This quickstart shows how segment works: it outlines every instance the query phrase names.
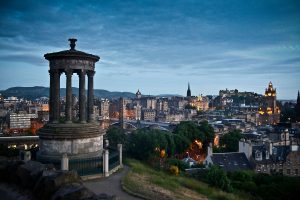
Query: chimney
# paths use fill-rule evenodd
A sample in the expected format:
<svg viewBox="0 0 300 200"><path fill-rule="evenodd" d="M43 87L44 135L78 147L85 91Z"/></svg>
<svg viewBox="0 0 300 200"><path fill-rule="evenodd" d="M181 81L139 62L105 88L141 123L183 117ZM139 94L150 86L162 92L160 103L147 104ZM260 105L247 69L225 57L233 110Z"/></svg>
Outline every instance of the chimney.
<svg viewBox="0 0 300 200"><path fill-rule="evenodd" d="M207 148L207 157L213 156L212 155L213 151L212 147L212 143L209 143L209 146Z"/></svg>
<svg viewBox="0 0 300 200"><path fill-rule="evenodd" d="M273 153L273 145L271 141L269 144L269 154L272 155Z"/></svg>
<svg viewBox="0 0 300 200"><path fill-rule="evenodd" d="M248 160L249 160L252 155L252 146L251 141L245 141L244 137L243 140L242 138L239 142L239 152L241 152L245 153L246 156Z"/></svg>

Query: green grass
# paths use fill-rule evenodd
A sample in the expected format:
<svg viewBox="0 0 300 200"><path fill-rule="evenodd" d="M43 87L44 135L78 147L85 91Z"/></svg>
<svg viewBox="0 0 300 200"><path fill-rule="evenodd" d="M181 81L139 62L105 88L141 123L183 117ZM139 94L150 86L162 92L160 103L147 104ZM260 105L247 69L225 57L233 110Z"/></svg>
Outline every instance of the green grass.
<svg viewBox="0 0 300 200"><path fill-rule="evenodd" d="M212 200L236 200L249 199L247 194L241 193L237 194L224 192L216 188L211 187L205 183L191 178L179 175L179 176L172 175L164 171L156 170L145 164L136 160L132 159L126 159L125 162L127 165L131 167L131 171L124 177L123 181L123 185L129 190L137 194L141 194L145 197L149 199L168 199L172 198L179 199L187 199L183 196L182 191L184 191L188 193L197 199L197 193L199 197L205 197Z"/></svg>

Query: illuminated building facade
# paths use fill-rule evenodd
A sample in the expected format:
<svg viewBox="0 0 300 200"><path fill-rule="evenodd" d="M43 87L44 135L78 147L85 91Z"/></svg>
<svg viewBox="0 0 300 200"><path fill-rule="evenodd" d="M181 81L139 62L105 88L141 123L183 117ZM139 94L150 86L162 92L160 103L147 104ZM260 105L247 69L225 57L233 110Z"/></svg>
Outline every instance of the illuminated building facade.
<svg viewBox="0 0 300 200"><path fill-rule="evenodd" d="M258 111L259 115L259 123L260 125L267 124L275 124L279 122L280 116L280 110L276 103L276 88L273 88L273 85L271 81L268 86L268 88L266 88L265 93L263 100L264 100Z"/></svg>
<svg viewBox="0 0 300 200"><path fill-rule="evenodd" d="M195 97L191 98L189 104L197 109L197 111L205 111L209 109L209 99L207 97L203 97L202 95L197 96L199 97Z"/></svg>
<svg viewBox="0 0 300 200"><path fill-rule="evenodd" d="M30 129L31 125L31 121L30 120L34 118L37 118L37 116L36 114L18 113L10 113L8 117L9 117L9 126L10 132L23 132Z"/></svg>

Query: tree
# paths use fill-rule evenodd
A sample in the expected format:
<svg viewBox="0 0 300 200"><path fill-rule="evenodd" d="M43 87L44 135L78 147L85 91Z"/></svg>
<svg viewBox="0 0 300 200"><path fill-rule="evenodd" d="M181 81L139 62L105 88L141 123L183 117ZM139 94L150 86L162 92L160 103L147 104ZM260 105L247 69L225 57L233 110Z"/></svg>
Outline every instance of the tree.
<svg viewBox="0 0 300 200"><path fill-rule="evenodd" d="M220 147L223 152L237 152L239 144L238 146L239 141L242 137L241 132L240 130L233 130L224 135L220 138Z"/></svg>
<svg viewBox="0 0 300 200"><path fill-rule="evenodd" d="M185 137L190 141L191 144L194 140L199 140L203 142L205 137L203 132L200 131L199 128L194 122L190 121L184 121L180 122L176 127L174 133Z"/></svg>
<svg viewBox="0 0 300 200"><path fill-rule="evenodd" d="M187 150L191 142L187 138L183 136L178 134L174 134L173 137L174 142L175 146L175 152L173 153L177 154L180 154Z"/></svg>
<svg viewBox="0 0 300 200"><path fill-rule="evenodd" d="M117 147L117 144L124 144L125 146L126 139L126 135L123 129L122 129L118 127L113 126L109 128L106 134L106 136L109 141L109 145L112 147Z"/></svg>
<svg viewBox="0 0 300 200"><path fill-rule="evenodd" d="M131 134L130 135L128 141L128 146L127 150L130 155L137 159L142 160L146 160L154 153L155 145L150 135L144 132L140 131L136 131Z"/></svg>
<svg viewBox="0 0 300 200"><path fill-rule="evenodd" d="M167 155L169 156L173 156L175 153L176 148L174 140L174 134L172 133L168 133L164 134L164 135L168 144L168 148L166 150Z"/></svg>
<svg viewBox="0 0 300 200"><path fill-rule="evenodd" d="M213 127L209 125L207 121L203 121L202 123L201 121L199 128L200 132L204 134L204 140L203 142L205 145L206 146L211 142L215 141L214 140L215 135Z"/></svg>
<svg viewBox="0 0 300 200"><path fill-rule="evenodd" d="M167 134L171 134L169 133L164 131L156 130L143 129L139 129L130 134L130 135L128 139L128 143L127 148L129 154L134 157L140 160L147 160L152 156L159 156L161 151L163 150L166 152L170 152L169 146L170 147L175 146L171 144L175 142L171 141L173 139L172 137L168 138Z"/></svg>

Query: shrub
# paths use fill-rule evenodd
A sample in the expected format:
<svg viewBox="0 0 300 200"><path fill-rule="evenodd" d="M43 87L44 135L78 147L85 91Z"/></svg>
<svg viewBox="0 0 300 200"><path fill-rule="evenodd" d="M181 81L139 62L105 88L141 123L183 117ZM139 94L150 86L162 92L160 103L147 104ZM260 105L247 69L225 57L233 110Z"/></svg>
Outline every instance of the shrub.
<svg viewBox="0 0 300 200"><path fill-rule="evenodd" d="M207 179L209 184L213 186L219 187L221 189L228 192L231 192L233 189L231 185L231 183L225 172L220 168L218 166L212 165L209 169L207 175Z"/></svg>
<svg viewBox="0 0 300 200"><path fill-rule="evenodd" d="M171 166L172 165L177 166L180 171L185 171L185 169L189 168L189 165L186 163L178 159L170 158L172 159L167 159L167 165Z"/></svg>
<svg viewBox="0 0 300 200"><path fill-rule="evenodd" d="M172 175L176 175L176 177L179 173L179 168L177 166L171 165L169 169L169 170Z"/></svg>

